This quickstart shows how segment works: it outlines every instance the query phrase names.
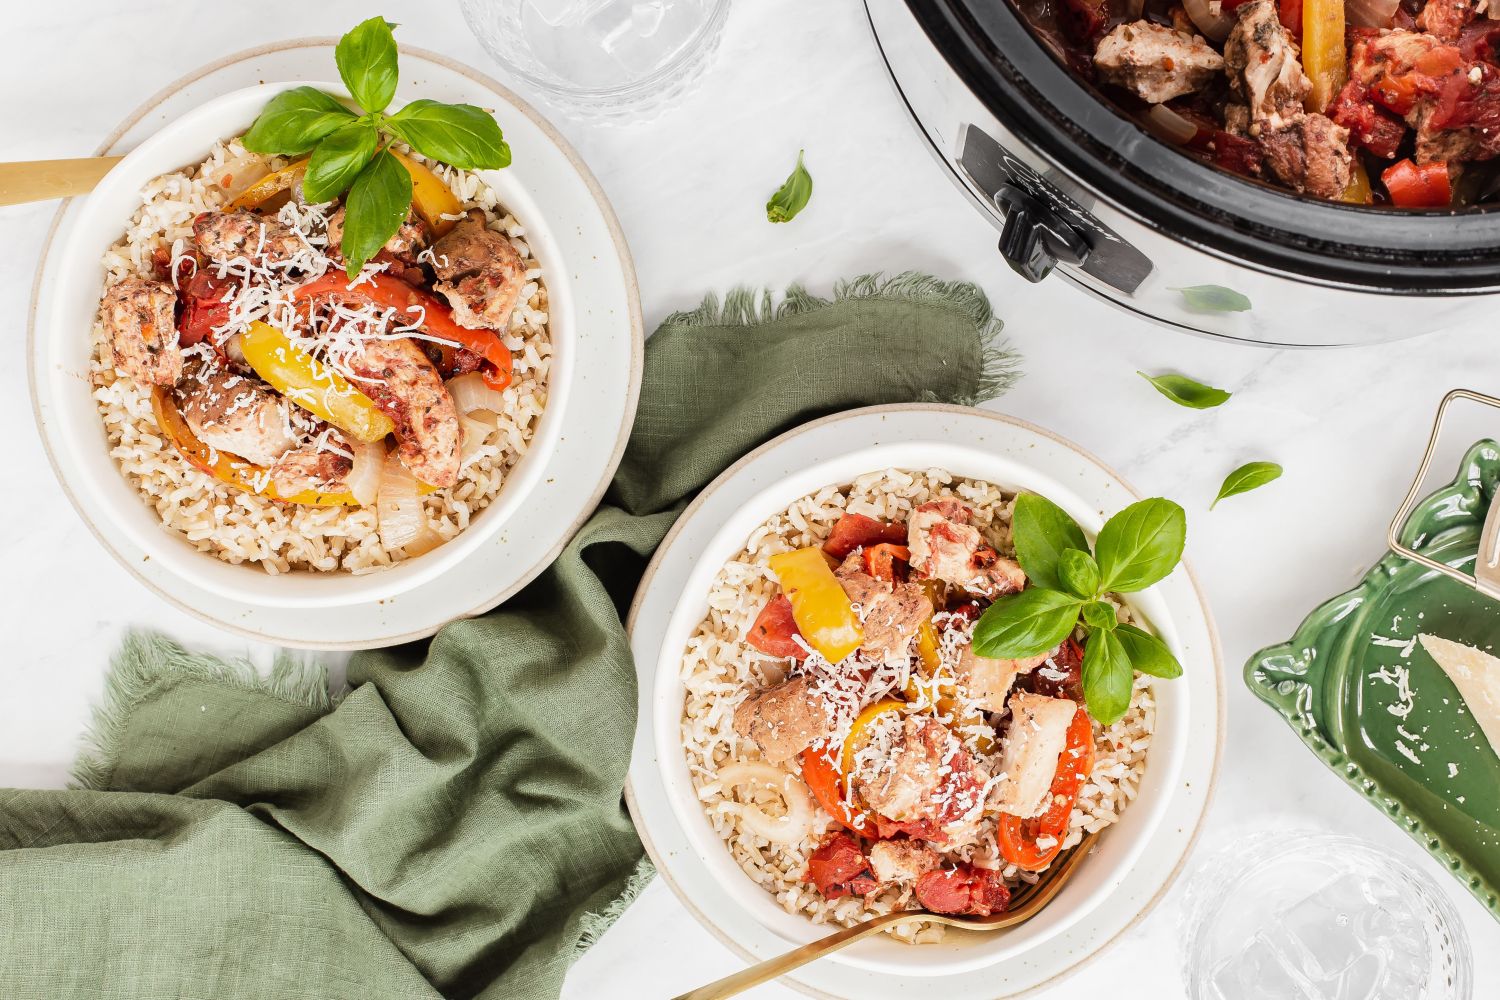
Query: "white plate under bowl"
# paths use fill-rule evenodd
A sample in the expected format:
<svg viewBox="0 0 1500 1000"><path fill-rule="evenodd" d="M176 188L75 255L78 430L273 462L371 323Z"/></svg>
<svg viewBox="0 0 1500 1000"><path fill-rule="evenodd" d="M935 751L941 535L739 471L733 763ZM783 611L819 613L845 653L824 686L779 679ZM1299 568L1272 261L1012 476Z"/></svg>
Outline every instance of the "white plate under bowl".
<svg viewBox="0 0 1500 1000"><path fill-rule="evenodd" d="M87 380L88 336L104 274L97 258L118 236L138 205L141 184L153 177L201 160L215 141L241 132L278 87L259 80L318 81L333 69L332 40L309 40L272 46L231 57L169 87L132 116L100 152L131 152L88 198L63 204L36 282L29 344L32 394L44 445L67 494L104 546L149 587L197 616L245 634L298 646L332 648L378 646L428 635L448 619L487 610L540 572L593 507L618 462L634 412L643 338L633 268L616 220L597 184L566 143L524 103L493 81L438 56L403 47L403 77L396 104L421 96L494 108L516 156L512 168L480 172L521 223L546 274L554 355L547 405L528 453L510 474L497 499L457 538L423 556L371 574L295 572L274 578L251 565L234 566L195 550L176 533L166 530L110 460ZM602 425L614 435L592 433Z"/></svg>
<svg viewBox="0 0 1500 1000"><path fill-rule="evenodd" d="M811 491L886 468L941 468L960 476L1043 493L1068 510L1091 535L1112 514L1138 497L1113 472L1076 447L1039 429L994 413L957 407L914 405L877 407L829 417L790 432L748 456L713 483L684 514L655 557L633 609L630 626L640 683L640 713L627 795L637 827L661 873L702 923L749 962L768 958L825 935L831 928L785 912L736 865L696 802L680 740L682 650L705 613L708 587L721 566L741 548L754 527ZM819 994L865 998L912 995L912 985L939 977L947 997L1018 995L1070 972L1143 915L1171 882L1194 839L1213 784L1223 732L1220 657L1211 619L1190 574L1184 567L1131 602L1163 636L1184 664L1184 678L1154 684L1158 707L1155 735L1138 797L1055 901L1033 921L1007 932L975 935L952 930L940 944L912 947L883 937L858 943L789 977L793 985Z"/></svg>

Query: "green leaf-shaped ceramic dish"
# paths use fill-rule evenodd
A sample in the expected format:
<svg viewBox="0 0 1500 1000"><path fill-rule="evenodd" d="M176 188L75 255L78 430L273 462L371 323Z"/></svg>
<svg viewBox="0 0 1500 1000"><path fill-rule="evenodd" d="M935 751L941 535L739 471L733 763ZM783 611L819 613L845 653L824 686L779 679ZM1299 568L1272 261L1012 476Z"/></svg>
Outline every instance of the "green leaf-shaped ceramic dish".
<svg viewBox="0 0 1500 1000"><path fill-rule="evenodd" d="M1289 642L1260 651L1247 664L1244 679L1253 692L1283 715L1306 744L1335 772L1389 815L1456 875L1493 914L1500 915L1500 756L1492 750L1453 684L1415 639L1419 633L1433 634L1493 652L1500 646L1500 602L1390 552L1368 572L1358 587L1321 605L1303 623ZM1402 542L1446 565L1471 571L1485 515L1500 483L1500 444L1486 439L1470 448L1454 481L1418 504L1404 527Z"/></svg>

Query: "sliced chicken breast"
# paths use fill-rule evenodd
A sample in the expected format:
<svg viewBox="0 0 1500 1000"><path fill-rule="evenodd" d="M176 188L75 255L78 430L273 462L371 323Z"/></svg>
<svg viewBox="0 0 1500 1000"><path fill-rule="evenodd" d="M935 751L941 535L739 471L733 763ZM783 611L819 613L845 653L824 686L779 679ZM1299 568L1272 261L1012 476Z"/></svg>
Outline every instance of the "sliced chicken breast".
<svg viewBox="0 0 1500 1000"><path fill-rule="evenodd" d="M290 427L285 400L259 381L232 373L219 366L195 358L188 365L179 388L181 413L196 436L211 448L237 456L257 465L272 466L297 443Z"/></svg>
<svg viewBox="0 0 1500 1000"><path fill-rule="evenodd" d="M452 486L457 480L460 467L462 436L456 407L436 368L419 347L408 338L378 339L368 339L347 359L350 370L356 377L355 385L395 422L398 460L419 480L438 489Z"/></svg>
<svg viewBox="0 0 1500 1000"><path fill-rule="evenodd" d="M506 331L525 282L526 265L504 234L488 229L483 211L476 209L433 245L434 271L438 280L434 286L450 303L455 321L468 328Z"/></svg>
<svg viewBox="0 0 1500 1000"><path fill-rule="evenodd" d="M101 317L109 342L113 365L119 373L144 384L173 386L182 375L183 365L174 318L176 295L170 283L134 276L130 276L106 289L101 306Z"/></svg>
<svg viewBox="0 0 1500 1000"><path fill-rule="evenodd" d="M1024 817L1034 817L1043 810L1056 771L1059 758L1065 747L1067 730L1078 707L1072 700L1052 698L1018 691L1008 701L1012 716L1004 742L999 767L1002 774L996 790L995 803L999 812Z"/></svg>
<svg viewBox="0 0 1500 1000"><path fill-rule="evenodd" d="M735 732L759 746L764 757L771 763L778 763L796 756L816 741L830 734L833 728L831 707L821 695L814 691L809 677L799 677L750 695L736 707L733 725Z"/></svg>

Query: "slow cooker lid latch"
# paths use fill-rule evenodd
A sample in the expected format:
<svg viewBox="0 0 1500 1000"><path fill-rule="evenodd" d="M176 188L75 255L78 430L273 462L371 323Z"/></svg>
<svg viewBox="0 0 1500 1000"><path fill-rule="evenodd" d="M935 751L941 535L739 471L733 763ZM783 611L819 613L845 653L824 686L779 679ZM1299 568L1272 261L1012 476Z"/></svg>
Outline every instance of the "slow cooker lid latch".
<svg viewBox="0 0 1500 1000"><path fill-rule="evenodd" d="M1079 232L1023 189L1013 184L1004 184L994 193L994 200L1003 213L1005 221L999 242L999 250L1014 271L1032 283L1040 282L1060 263L1079 266L1087 259L1091 248Z"/></svg>

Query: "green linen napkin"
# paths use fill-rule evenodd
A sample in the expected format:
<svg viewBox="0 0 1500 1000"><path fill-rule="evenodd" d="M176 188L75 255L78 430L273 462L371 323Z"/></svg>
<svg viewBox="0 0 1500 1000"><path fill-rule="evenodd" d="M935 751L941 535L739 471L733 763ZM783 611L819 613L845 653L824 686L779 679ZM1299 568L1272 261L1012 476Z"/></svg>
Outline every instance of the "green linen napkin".
<svg viewBox="0 0 1500 1000"><path fill-rule="evenodd" d="M743 292L668 319L648 342L638 418L607 500L548 570L500 610L445 626L430 643L356 654L342 699L331 696L323 669L287 659L265 678L246 665L191 654L161 638L132 637L115 661L73 791L0 791L0 995L13 1000L160 1000L171 997L306 1000L381 997L554 998L572 959L602 932L651 875L621 800L636 720L636 683L622 617L649 556L689 498L743 453L779 432L817 416L859 405L929 399L972 403L1000 393L1016 374L984 296L976 287L911 275L846 282L829 303L792 288L781 303Z"/></svg>

